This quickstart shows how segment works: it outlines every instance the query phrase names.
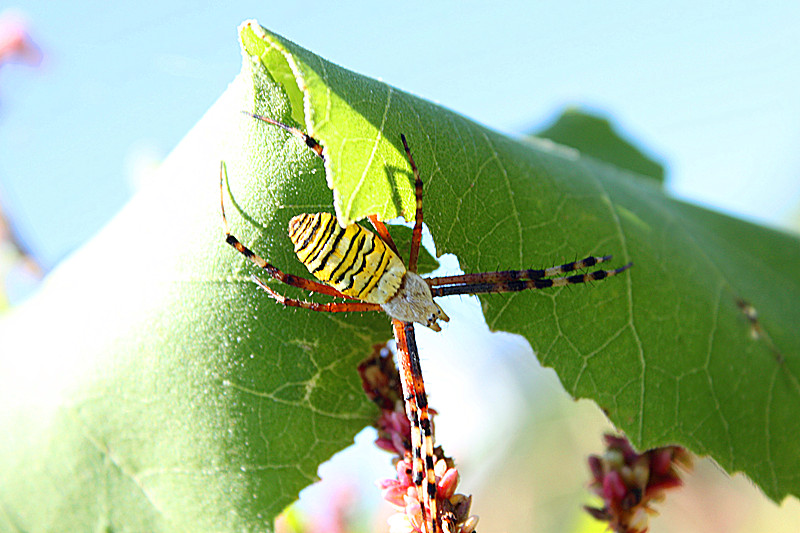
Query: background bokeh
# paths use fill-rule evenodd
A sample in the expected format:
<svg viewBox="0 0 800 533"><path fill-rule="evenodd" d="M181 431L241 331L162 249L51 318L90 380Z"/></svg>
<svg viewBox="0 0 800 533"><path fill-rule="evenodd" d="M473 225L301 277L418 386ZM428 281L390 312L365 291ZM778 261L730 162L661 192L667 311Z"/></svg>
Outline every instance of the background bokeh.
<svg viewBox="0 0 800 533"><path fill-rule="evenodd" d="M800 49L800 3L706 2L495 2L491 4L447 1L433 3L301 2L292 3L179 1L55 2L45 0L16 3L45 59L37 68L11 64L0 69L0 199L19 236L33 256L48 269L89 238L112 217L227 86L241 68L236 27L249 17L329 60L444 105L499 131L519 135L546 127L566 106L579 105L610 118L621 132L667 168L667 188L673 195L763 224L790 230L800 227ZM591 403L569 401L551 370L540 369L526 344L515 337L487 332L475 300L464 298L444 304L453 321L442 336L419 332L431 403L442 413L437 422L437 438L462 465L463 489L475 494L474 510L483 517L481 531L577 531L592 527L582 520L577 504L587 501L583 455L599 450L604 418ZM652 531L797 531L800 527L800 506L792 499L780 510L741 477L730 480L707 461L699 465L682 493L669 501ZM307 490L300 508L303 516L324 516L327 504L345 499L365 531L375 529L364 521L380 505L373 479L393 474L386 457L368 445L373 435L365 432L360 446L349 449L321 471L327 482ZM445 269L457 269L455 258L446 259Z"/></svg>

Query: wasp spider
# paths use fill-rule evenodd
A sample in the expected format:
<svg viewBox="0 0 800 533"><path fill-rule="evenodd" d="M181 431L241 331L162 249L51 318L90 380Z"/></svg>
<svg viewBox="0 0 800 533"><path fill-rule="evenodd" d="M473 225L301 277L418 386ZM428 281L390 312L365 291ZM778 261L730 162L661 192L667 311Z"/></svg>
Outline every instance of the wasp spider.
<svg viewBox="0 0 800 533"><path fill-rule="evenodd" d="M326 312L385 311L392 320L400 363L402 387L412 431L413 476L427 529L431 533L441 531L441 518L437 510L437 482L434 470L434 440L413 329L414 322L440 332L439 321L448 322L449 318L433 298L448 295L510 292L555 287L601 280L630 269L631 263L612 270L600 270L559 277L555 276L589 268L609 260L612 256L592 257L545 269L514 270L429 278L424 278L416 273L423 223L423 185L405 136L400 136L415 179L416 212L408 263L404 264L385 225L373 215L369 217L377 235L356 224L342 228L330 213L302 213L289 221L289 235L298 258L320 282L285 273L243 245L229 230L224 208L223 180L227 177L223 162L220 171L220 190L222 215L227 243L278 281L312 292L349 300L344 302L319 303L284 297L254 275L253 280L274 299L285 305ZM321 158L325 158L322 147L314 138L297 129L264 116L246 113L253 117L283 129L301 140Z"/></svg>

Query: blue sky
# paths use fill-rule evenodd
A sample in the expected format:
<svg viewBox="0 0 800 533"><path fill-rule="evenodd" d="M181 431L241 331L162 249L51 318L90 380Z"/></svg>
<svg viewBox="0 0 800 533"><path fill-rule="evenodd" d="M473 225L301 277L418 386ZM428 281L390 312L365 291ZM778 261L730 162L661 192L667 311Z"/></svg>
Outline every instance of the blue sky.
<svg viewBox="0 0 800 533"><path fill-rule="evenodd" d="M97 231L133 194L127 178L134 160L165 156L225 89L241 67L235 29L244 19L255 18L263 25L330 60L442 104L500 131L516 135L545 125L566 105L582 104L613 119L623 131L668 166L669 189L678 196L773 226L787 227L800 206L800 82L800 3L696 2L495 2L490 4L471 2L340 3L307 1L281 5L266 1L223 3L174 0L143 2L22 2L14 5L28 14L32 34L46 55L38 70L12 65L0 71L0 195L33 253L50 266Z"/></svg>

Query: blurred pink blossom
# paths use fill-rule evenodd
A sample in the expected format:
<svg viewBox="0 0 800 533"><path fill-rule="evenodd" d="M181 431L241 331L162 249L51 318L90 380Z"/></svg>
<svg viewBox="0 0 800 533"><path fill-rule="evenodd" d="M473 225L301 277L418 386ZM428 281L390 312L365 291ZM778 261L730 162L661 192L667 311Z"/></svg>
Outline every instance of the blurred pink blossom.
<svg viewBox="0 0 800 533"><path fill-rule="evenodd" d="M0 13L0 66L11 62L33 66L38 66L42 60L42 51L29 35L27 22L24 16L17 10L8 9Z"/></svg>

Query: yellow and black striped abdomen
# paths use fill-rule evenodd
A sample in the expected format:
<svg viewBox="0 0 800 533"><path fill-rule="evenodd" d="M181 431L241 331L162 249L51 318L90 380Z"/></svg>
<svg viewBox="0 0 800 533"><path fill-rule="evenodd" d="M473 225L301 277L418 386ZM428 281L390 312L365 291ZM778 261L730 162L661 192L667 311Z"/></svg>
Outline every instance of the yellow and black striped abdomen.
<svg viewBox="0 0 800 533"><path fill-rule="evenodd" d="M384 304L396 294L406 270L401 260L378 236L355 224L343 228L339 226L334 216L328 213L300 214L290 220L289 227L289 236L293 243L295 252L300 260L317 279L332 286L347 296L371 303Z"/></svg>

